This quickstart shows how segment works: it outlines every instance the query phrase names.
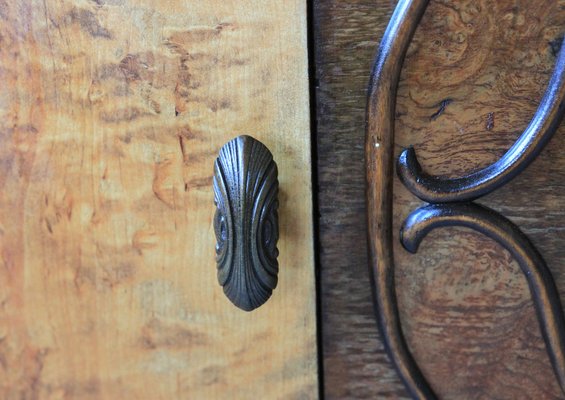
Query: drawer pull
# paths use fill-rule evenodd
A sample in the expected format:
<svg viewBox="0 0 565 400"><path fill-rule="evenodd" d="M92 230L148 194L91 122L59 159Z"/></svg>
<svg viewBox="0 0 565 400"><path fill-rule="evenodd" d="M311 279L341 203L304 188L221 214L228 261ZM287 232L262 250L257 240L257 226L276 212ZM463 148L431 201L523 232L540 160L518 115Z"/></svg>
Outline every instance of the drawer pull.
<svg viewBox="0 0 565 400"><path fill-rule="evenodd" d="M268 300L277 284L278 276L277 247L278 233L278 177L277 166L271 153L265 145L250 136L239 136L225 144L221 149L215 163L213 183L216 212L214 218L214 228L216 239L217 278L225 294L234 305L246 311L254 310Z"/></svg>

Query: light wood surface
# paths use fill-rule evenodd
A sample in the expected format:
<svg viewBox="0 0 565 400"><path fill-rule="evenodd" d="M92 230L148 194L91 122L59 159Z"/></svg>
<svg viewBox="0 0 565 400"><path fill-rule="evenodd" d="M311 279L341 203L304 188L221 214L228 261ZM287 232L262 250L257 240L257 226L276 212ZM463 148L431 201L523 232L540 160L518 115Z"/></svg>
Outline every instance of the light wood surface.
<svg viewBox="0 0 565 400"><path fill-rule="evenodd" d="M0 1L0 399L310 399L318 398L316 340L306 28L305 0L271 1L234 0L210 1L84 0ZM250 314L236 309L225 297L217 282L214 255L212 172L217 151L228 139L247 132L269 146L279 167L280 195L279 285L268 303Z"/></svg>

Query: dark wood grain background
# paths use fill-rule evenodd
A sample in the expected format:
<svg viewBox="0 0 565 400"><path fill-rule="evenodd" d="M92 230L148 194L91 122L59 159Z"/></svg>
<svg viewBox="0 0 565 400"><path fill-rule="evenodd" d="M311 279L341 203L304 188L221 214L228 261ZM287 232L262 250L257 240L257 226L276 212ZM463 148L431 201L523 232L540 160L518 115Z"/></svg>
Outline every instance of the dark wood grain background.
<svg viewBox="0 0 565 400"><path fill-rule="evenodd" d="M396 134L397 151L413 143L425 170L454 177L487 165L498 159L512 144L531 119L548 82L565 29L565 0L431 0L406 57L398 92ZM315 55L317 88L317 136L324 390L326 399L404 399L408 397L384 351L376 327L369 284L366 241L364 159L364 126L366 91L372 59L396 1L390 0L314 0ZM431 233L416 256L407 254L396 241L397 289L403 326L414 356L436 392L442 399L563 399L547 356L525 279L508 253L495 243L467 229L448 228ZM478 201L500 212L520 226L544 256L553 273L561 295L565 300L565 130L563 126L539 157L524 173L500 190ZM395 178L395 233L408 213L421 204Z"/></svg>

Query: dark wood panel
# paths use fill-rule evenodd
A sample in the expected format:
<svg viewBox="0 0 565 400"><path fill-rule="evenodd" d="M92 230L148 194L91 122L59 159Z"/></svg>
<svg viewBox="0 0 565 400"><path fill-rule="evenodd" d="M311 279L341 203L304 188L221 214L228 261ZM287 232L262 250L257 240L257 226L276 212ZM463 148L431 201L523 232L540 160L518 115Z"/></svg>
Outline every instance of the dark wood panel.
<svg viewBox="0 0 565 400"><path fill-rule="evenodd" d="M325 397L331 399L407 398L403 387L385 353L379 338L374 317L368 274L366 234L364 156L364 129L366 92L372 60L394 4L387 0L316 0L314 4L314 17L316 54L318 125L318 165L320 221L320 247L322 312L323 319L322 328L323 337Z"/></svg>
<svg viewBox="0 0 565 400"><path fill-rule="evenodd" d="M523 0L432 0L409 49L398 90L396 133L397 149L413 144L426 171L454 177L492 163L512 145L534 113L555 63L555 52L565 31L565 2L550 0L527 1ZM394 3L390 1L317 1L315 7L318 120L318 152L324 369L326 397L355 399L376 398L408 398L381 347L373 315L367 270L363 156L365 93L371 62ZM550 399L563 398L549 362L525 279L508 253L492 241L466 229L448 228L431 233L416 256L406 253L395 239L397 286L403 328L415 357L440 399ZM531 239L545 257L563 299L565 295L565 187L563 183L565 175L565 131L562 127L537 160L518 178L479 202L499 211L516 223ZM394 213L395 233L408 213L421 204L394 178Z"/></svg>

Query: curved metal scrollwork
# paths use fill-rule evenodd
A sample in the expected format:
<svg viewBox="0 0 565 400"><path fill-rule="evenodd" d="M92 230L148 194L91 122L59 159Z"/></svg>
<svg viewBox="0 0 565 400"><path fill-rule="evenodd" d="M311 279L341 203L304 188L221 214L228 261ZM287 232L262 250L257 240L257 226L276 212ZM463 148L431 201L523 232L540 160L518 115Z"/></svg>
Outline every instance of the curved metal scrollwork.
<svg viewBox="0 0 565 400"><path fill-rule="evenodd" d="M277 260L278 222L278 190L277 167L269 150L260 142L249 136L240 136L223 145L215 164L215 169L213 182L215 202L217 208L214 219L214 229L216 237L216 255L218 280L226 295L234 305L246 311L250 311L262 305L268 300L277 284L278 264Z"/></svg>
<svg viewBox="0 0 565 400"><path fill-rule="evenodd" d="M426 174L418 162L413 148L403 150L396 165L400 179L413 194L430 203L443 203L422 207L408 217L401 232L401 240L407 250L415 252L426 233L438 226L458 225L472 228L497 241L512 253L520 265L528 282L549 356L562 389L565 394L565 319L552 276L541 256L525 235L511 222L496 212L469 202L500 187L519 174L541 151L559 126L564 112L565 86L565 50L561 50L554 71L545 94L535 115L522 135L499 161L477 172L456 179L443 179ZM378 323L385 346L398 372L411 395L416 399L435 399L436 395L421 372L410 352L403 335L396 298L394 278L394 260L392 248L392 205L395 101L399 75L407 48L429 0L399 0L380 45L371 76L367 108L366 149L368 228L372 286Z"/></svg>
<svg viewBox="0 0 565 400"><path fill-rule="evenodd" d="M438 227L457 226L467 227L477 231L496 241L512 254L518 263L528 283L540 325L542 335L546 344L553 368L561 384L565 381L565 321L557 289L553 280L551 273L541 255L523 232L514 224L500 214L491 209L472 203L456 203L452 204L435 204L422 207L411 213L407 218L401 230L401 241L404 247L411 253L416 253L421 242L430 231Z"/></svg>
<svg viewBox="0 0 565 400"><path fill-rule="evenodd" d="M565 52L560 52L555 68L547 89L535 114L529 125L512 147L497 161L489 166L465 176L451 179L443 179L424 172L416 157L416 153L413 147L403 150L398 160L397 167L398 174L402 182L414 195L429 203L469 201L494 191L515 177L533 161L551 138L557 129L565 111L563 100L565 96Z"/></svg>

